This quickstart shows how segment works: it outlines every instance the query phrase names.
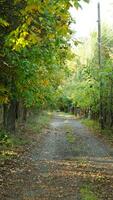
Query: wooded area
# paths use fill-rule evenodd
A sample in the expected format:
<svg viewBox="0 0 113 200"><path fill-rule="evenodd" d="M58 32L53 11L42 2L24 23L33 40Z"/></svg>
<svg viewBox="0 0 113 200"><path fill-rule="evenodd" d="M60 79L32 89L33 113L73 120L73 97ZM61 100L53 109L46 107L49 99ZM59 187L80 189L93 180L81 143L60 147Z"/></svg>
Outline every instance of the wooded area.
<svg viewBox="0 0 113 200"><path fill-rule="evenodd" d="M49 109L60 109L64 111L70 111L84 115L87 117L100 121L100 100L102 103L102 112L104 128L109 125L110 129L113 125L113 77L113 57L112 53L113 37L113 31L106 25L102 25L102 69L99 68L98 59L98 47L97 40L98 36L97 32L92 33L89 38L79 41L72 39L73 31L70 26L73 20L69 11L70 7L75 6L76 8L80 7L79 1L74 0L70 2L69 0L56 1L42 0L23 0L11 0L13 1L2 0L0 3L0 43L1 47L0 52L0 96L1 120L4 128L9 131L15 131L16 122L26 122L27 112L30 112L35 108L40 110ZM78 47L73 50L72 47L72 42ZM102 85L100 89L100 81Z"/></svg>
<svg viewBox="0 0 113 200"><path fill-rule="evenodd" d="M71 63L71 65L76 66L76 67L73 74L70 79L67 83L64 88L64 94L63 98L68 101L70 100L72 106L81 110L83 114L91 119L98 120L99 122L100 112L100 101L102 101L102 111L104 127L103 128L107 127L112 128L113 126L113 54L112 50L113 42L113 34L112 27L106 26L108 25L103 25L102 32L102 46L101 50L102 68L99 68L98 61L98 46L97 39L98 37L97 32L93 32L88 39L80 43L76 53L77 54L76 56ZM101 94L101 100L100 97L100 92ZM101 82L101 87L100 85Z"/></svg>
<svg viewBox="0 0 113 200"><path fill-rule="evenodd" d="M78 1L72 1L72 3L68 0L67 1L61 0L63 1L35 0L37 1L31 0L25 1L19 0L14 0L10 1L6 0L0 1L0 43L1 47L0 52L0 103L3 108L3 127L9 131L15 131L15 122L20 118L25 121L26 119L27 110L36 106L39 110L44 109L48 107L54 107L56 103L57 93L57 88L62 82L64 78L66 70L68 71L65 66L66 61L65 61L70 49L69 41L71 36L71 32L69 26L72 20L69 11L70 6L74 3L77 8L79 5Z"/></svg>

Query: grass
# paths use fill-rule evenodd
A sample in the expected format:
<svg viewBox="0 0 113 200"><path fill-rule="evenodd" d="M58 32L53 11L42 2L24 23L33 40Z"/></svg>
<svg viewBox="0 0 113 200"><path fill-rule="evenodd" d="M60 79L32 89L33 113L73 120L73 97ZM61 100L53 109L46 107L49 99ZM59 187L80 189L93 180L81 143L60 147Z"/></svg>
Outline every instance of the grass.
<svg viewBox="0 0 113 200"><path fill-rule="evenodd" d="M19 137L15 134L16 135L12 134L11 134L2 129L1 131L0 129L0 146L12 147L16 147L22 145L23 145L26 143L25 139L24 141L22 137Z"/></svg>
<svg viewBox="0 0 113 200"><path fill-rule="evenodd" d="M74 143L75 141L75 136L74 136L72 127L68 125L65 125L63 129L65 130L66 134L66 138L69 143Z"/></svg>
<svg viewBox="0 0 113 200"><path fill-rule="evenodd" d="M88 185L83 186L80 190L81 198L83 200L99 200L96 195L92 192L91 187Z"/></svg>
<svg viewBox="0 0 113 200"><path fill-rule="evenodd" d="M57 115L61 117L65 117L67 119L71 119L69 118L74 119L75 119L75 116L73 114L62 112L57 112ZM55 113L56 113L56 112L55 111Z"/></svg>
<svg viewBox="0 0 113 200"><path fill-rule="evenodd" d="M35 113L33 116L29 117L29 119L27 121L27 127L31 129L33 132L40 133L42 129L48 127L49 123L51 119L51 113L44 111L39 114Z"/></svg>
<svg viewBox="0 0 113 200"><path fill-rule="evenodd" d="M98 122L93 120L87 119L82 119L81 122L85 125L89 127L91 129L98 130L96 131L101 131L100 127Z"/></svg>
<svg viewBox="0 0 113 200"><path fill-rule="evenodd" d="M2 129L1 131L0 129L0 160L6 160L16 156L18 156L17 149L17 148L22 146L26 144L28 142L25 140L20 136L9 133Z"/></svg>
<svg viewBox="0 0 113 200"><path fill-rule="evenodd" d="M69 143L74 143L75 142L75 138L73 134L71 133L67 133L66 138Z"/></svg>
<svg viewBox="0 0 113 200"><path fill-rule="evenodd" d="M0 131L0 160L3 159L3 160L8 159L14 157L18 155L18 150L26 144L29 144L29 138L26 137L26 134L22 133L22 134L18 132L14 134L9 133L2 129ZM29 127L31 131L34 132L38 133L41 132L42 129L47 127L50 121L51 117L51 113L47 112L43 112L39 114L38 115L35 111L35 114L34 114L27 120L27 124L26 125L28 129ZM25 131L27 134L27 128L26 131Z"/></svg>
<svg viewBox="0 0 113 200"><path fill-rule="evenodd" d="M96 134L102 136L106 138L104 139L106 139L113 144L113 130L110 129L106 127L104 130L101 130L99 123L100 122L98 122L94 120L85 119L81 120L82 123L88 127L89 127L90 130L94 130Z"/></svg>

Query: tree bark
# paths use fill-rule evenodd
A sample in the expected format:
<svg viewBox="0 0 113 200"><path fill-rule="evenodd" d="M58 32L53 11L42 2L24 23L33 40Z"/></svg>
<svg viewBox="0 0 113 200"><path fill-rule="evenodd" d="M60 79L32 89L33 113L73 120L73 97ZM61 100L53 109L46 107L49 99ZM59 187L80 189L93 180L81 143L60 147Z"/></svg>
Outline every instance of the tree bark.
<svg viewBox="0 0 113 200"><path fill-rule="evenodd" d="M26 122L27 118L27 108L25 106L23 109L23 122Z"/></svg>
<svg viewBox="0 0 113 200"><path fill-rule="evenodd" d="M3 106L3 126L6 130L7 128L7 118L8 106L9 105L5 104Z"/></svg>
<svg viewBox="0 0 113 200"><path fill-rule="evenodd" d="M16 116L16 101L15 100L11 100L10 104L6 105L4 105L4 118L3 116L4 120L4 124L3 122L4 125L4 127L7 131L11 132L15 132L15 128Z"/></svg>
<svg viewBox="0 0 113 200"><path fill-rule="evenodd" d="M110 93L110 127L113 127L113 83L111 79Z"/></svg>

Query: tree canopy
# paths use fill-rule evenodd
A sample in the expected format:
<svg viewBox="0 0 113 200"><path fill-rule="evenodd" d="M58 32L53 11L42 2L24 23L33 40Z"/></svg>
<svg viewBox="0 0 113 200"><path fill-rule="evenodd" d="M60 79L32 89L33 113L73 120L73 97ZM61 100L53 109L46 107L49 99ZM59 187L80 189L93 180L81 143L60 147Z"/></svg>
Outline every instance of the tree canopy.
<svg viewBox="0 0 113 200"><path fill-rule="evenodd" d="M97 36L98 38L97 32L93 32L86 40L81 42L78 46L76 50L76 55L69 65L74 66L74 71L68 80L65 84L62 89L62 99L67 98L68 100L67 102L71 101L71 105L72 105L77 108L81 109L82 112L86 114L86 115L99 120L100 106L100 101L102 101L103 106L103 110L104 126L113 126L113 79L113 53L112 49L113 43L113 32L111 28L107 25L103 25L102 28L102 45L101 49L102 53L101 55L102 61L102 65L101 69L99 68L98 59L98 51ZM100 91L102 95L101 100L100 97ZM65 105L65 99L63 102L64 102ZM99 85L102 84L101 86Z"/></svg>
<svg viewBox="0 0 113 200"><path fill-rule="evenodd" d="M0 19L0 43L1 47L0 54L0 102L1 104L10 105L12 101L15 105L17 101L18 102L22 102L25 107L29 107L36 106L40 108L55 104L55 99L58 93L56 92L58 87L62 82L64 78L67 73L66 62L67 58L70 53L70 42L72 31L70 28L70 23L72 22L72 18L69 9L71 6L80 7L80 1L76 0L75 1L65 0L60 1L56 0L52 1L48 0L11 0L13 1L2 0L0 3L1 10ZM6 109L10 109L9 105Z"/></svg>

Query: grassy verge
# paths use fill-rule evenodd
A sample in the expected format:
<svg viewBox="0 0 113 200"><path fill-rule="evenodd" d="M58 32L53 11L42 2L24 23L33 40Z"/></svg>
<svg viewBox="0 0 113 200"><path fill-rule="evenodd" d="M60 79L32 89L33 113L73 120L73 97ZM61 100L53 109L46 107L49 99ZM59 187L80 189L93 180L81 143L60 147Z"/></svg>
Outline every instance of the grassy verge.
<svg viewBox="0 0 113 200"><path fill-rule="evenodd" d="M24 129L22 130L20 126L19 129L16 134L13 134L9 133L2 129L0 131L0 159L7 160L5 159L9 159L13 157L18 156L18 153L21 152L24 146L25 145L29 144L31 141L29 137L29 130L28 132L29 128L31 132L36 133L40 133L42 129L47 127L49 123L51 118L51 114L48 112L43 112L39 114L36 111L36 113L32 115L32 116L28 118L26 125L26 129L24 131Z"/></svg>
<svg viewBox="0 0 113 200"><path fill-rule="evenodd" d="M0 144L1 146L12 147L16 147L20 145L24 145L26 142L26 140L25 142L21 136L19 138L18 135L15 134L15 135L9 133L4 130L0 130Z"/></svg>
<svg viewBox="0 0 113 200"><path fill-rule="evenodd" d="M98 135L103 137L111 143L113 144L113 130L112 130L108 128L103 129L105 130L101 130L99 123L97 121L86 119L82 119L81 122L85 125L91 130L93 131Z"/></svg>
<svg viewBox="0 0 113 200"><path fill-rule="evenodd" d="M101 132L101 130L98 122L93 120L87 119L82 119L81 122L88 127L93 130L97 131L98 133L98 131Z"/></svg>
<svg viewBox="0 0 113 200"><path fill-rule="evenodd" d="M2 160L8 159L13 157L18 156L18 151L19 149L17 148L21 147L27 143L28 142L24 139L23 138L22 136L15 134L16 135L12 134L11 134L2 129L1 131L0 129L0 159L4 159Z"/></svg>
<svg viewBox="0 0 113 200"><path fill-rule="evenodd" d="M36 113L34 114L30 117L29 118L27 121L27 125L26 123L27 128L28 128L34 132L39 133L40 133L42 129L48 127L49 124L51 119L51 113L49 112L44 111L39 114Z"/></svg>

